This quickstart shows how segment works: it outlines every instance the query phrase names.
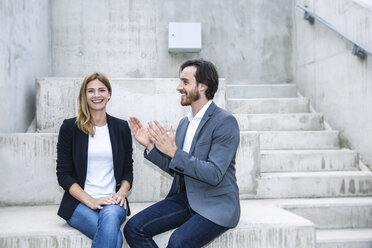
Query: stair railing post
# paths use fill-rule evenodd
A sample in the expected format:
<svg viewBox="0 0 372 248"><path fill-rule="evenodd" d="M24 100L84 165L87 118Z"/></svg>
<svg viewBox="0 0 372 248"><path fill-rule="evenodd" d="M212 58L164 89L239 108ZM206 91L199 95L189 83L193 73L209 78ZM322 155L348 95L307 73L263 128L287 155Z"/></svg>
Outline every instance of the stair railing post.
<svg viewBox="0 0 372 248"><path fill-rule="evenodd" d="M359 57L359 58L364 59L365 59L367 55L366 52L367 51L365 51L357 45L355 43L352 50L352 54Z"/></svg>
<svg viewBox="0 0 372 248"><path fill-rule="evenodd" d="M304 19L308 21L309 21L310 24L314 24L314 17L312 16L305 10L304 15ZM307 8L306 4L304 7Z"/></svg>

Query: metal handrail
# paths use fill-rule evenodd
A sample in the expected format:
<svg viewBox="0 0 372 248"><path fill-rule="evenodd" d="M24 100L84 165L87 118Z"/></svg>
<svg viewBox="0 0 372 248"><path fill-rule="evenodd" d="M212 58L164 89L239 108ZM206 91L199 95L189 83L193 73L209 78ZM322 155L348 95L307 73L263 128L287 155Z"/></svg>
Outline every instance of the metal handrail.
<svg viewBox="0 0 372 248"><path fill-rule="evenodd" d="M310 21L308 22L312 24L314 23L314 19L316 19L337 33L341 36L348 40L352 43L354 44L352 51L352 54L362 59L366 59L367 53L371 55L372 55L372 51L359 43L349 36L336 29L333 25L329 23L319 16L317 15L305 6L303 5L297 4L297 8L298 7L305 11L304 18L305 20Z"/></svg>

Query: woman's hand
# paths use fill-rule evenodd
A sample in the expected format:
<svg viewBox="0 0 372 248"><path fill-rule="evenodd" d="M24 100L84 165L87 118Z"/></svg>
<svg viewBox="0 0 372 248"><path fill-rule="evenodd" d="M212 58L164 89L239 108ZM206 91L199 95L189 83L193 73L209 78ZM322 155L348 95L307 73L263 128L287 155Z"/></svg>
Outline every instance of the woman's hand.
<svg viewBox="0 0 372 248"><path fill-rule="evenodd" d="M99 209L103 209L103 206L106 205L110 205L117 204L117 203L113 197L112 198L112 194L111 196L97 198L93 198L88 202L87 206L92 209L94 210Z"/></svg>
<svg viewBox="0 0 372 248"><path fill-rule="evenodd" d="M126 200L126 192L122 192L118 191L118 192L111 195L110 197L115 200L116 204L118 204L121 206L119 207L124 206L125 209L127 209Z"/></svg>

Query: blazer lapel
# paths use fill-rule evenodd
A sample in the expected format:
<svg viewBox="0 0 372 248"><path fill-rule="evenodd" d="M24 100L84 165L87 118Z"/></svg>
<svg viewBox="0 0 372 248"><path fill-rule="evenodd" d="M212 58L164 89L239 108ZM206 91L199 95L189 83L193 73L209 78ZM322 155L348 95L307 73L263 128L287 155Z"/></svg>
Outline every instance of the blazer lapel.
<svg viewBox="0 0 372 248"><path fill-rule="evenodd" d="M182 120L181 121L176 130L176 132L175 141L178 148L183 149L183 145L189 122L187 117ZM175 194L179 192L180 190L180 175L177 171L174 175L173 181L171 187L171 188L167 197Z"/></svg>
<svg viewBox="0 0 372 248"><path fill-rule="evenodd" d="M82 183L85 183L87 172L87 163L88 151L89 135L86 134L79 129L78 130L78 136L76 140L81 144L77 145L79 146L81 153L81 157L80 155L81 160L80 165L83 179L82 177Z"/></svg>
<svg viewBox="0 0 372 248"><path fill-rule="evenodd" d="M117 171L117 164L116 160L118 156L118 146L117 142L118 142L115 135L115 127L110 115L106 114L107 116L107 122L109 133L111 145L112 150L113 162L114 172Z"/></svg>
<svg viewBox="0 0 372 248"><path fill-rule="evenodd" d="M197 129L193 138L193 139L190 150L189 154L193 154L193 153L196 143L197 140L201 130L205 124L209 119L212 115L215 109L216 109L216 105L213 101L210 106L208 108L199 124L198 128Z"/></svg>
<svg viewBox="0 0 372 248"><path fill-rule="evenodd" d="M183 147L183 145L184 141L188 126L189 122L187 118L185 118L180 124L177 128L176 131L175 141L178 148L179 147L181 150Z"/></svg>

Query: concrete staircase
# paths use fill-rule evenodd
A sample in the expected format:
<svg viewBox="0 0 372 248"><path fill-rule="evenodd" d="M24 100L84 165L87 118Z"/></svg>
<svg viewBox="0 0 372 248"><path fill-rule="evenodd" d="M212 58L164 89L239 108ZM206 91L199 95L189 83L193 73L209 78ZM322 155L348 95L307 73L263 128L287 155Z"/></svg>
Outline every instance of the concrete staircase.
<svg viewBox="0 0 372 248"><path fill-rule="evenodd" d="M286 247L290 248L294 244L298 247L314 247L314 228L312 223L301 217L273 205L259 202L242 201L242 214L241 219L237 227L229 230L218 238L206 246L209 248L239 248L243 247L268 248L282 248ZM76 230L67 225L65 221L56 216L57 205L42 205L40 206L17 206L0 208L0 247L41 247L45 248L52 247L82 247L87 248L91 246L91 241L86 237ZM169 231L153 238L159 247L166 247L167 243L172 231ZM131 203L131 210L134 214L153 203L151 201L146 203ZM122 247L129 247L126 243Z"/></svg>
<svg viewBox="0 0 372 248"><path fill-rule="evenodd" d="M63 192L57 184L55 169L57 132L63 119L76 115L76 98L82 78L39 78L36 84L37 94L36 98L37 108L36 119L33 132L18 134L0 134L0 174L4 175L0 181L0 247L90 247L91 240L69 226L55 214ZM237 176L241 197L242 215L238 226L230 230L206 246L215 248L220 247L287 248L315 248L315 227L312 222L270 202L256 200L260 171L260 148L259 133L242 131L241 140L236 159ZM108 107L108 112L116 116L126 119L132 115L138 115L143 122L156 118L165 126L172 124L176 126L179 119L186 114L187 110L179 106L179 97L174 91L178 79L111 79L113 87L113 96ZM135 182L129 197L133 214L138 212L154 202L164 198L170 188L171 178L149 162L143 159L143 149L134 141L134 174ZM226 101L225 97L226 89L225 81L221 80L220 88L215 100L219 106L225 107ZM160 247L165 247L171 231L154 237Z"/></svg>
<svg viewBox="0 0 372 248"><path fill-rule="evenodd" d="M338 132L329 128L323 119L323 115L310 110L309 98L297 97L295 85L227 85L223 79L215 100L219 106L225 107L237 117L241 128L241 139L236 159L237 175L241 198L242 216L238 226L224 234L205 247L303 248L372 247L372 174L359 162L358 153L349 149L340 147ZM81 78L39 78L37 82L37 115L34 132L19 134L0 134L0 174L4 175L0 181L0 247L90 247L91 241L69 226L55 214L62 195L62 189L57 185L55 169L57 132L62 120L75 115L76 99ZM175 125L188 110L179 106L179 98L174 90L178 79L112 79L113 97L108 106L109 113L125 119L132 115L138 115L143 122L156 118L165 126ZM149 162L143 159L143 149L134 141L134 171L135 183L129 197L133 214L164 197L170 188L171 178ZM171 231L154 237L160 247L165 247Z"/></svg>
<svg viewBox="0 0 372 248"><path fill-rule="evenodd" d="M316 226L316 248L361 248L372 247L372 173L359 160L357 152L340 146L338 131L333 130L323 121L323 114L312 112L308 98L297 97L296 86L291 84L277 85L229 85L227 89L227 109L237 117L243 132L257 131L260 135L260 176L256 198L266 199L260 201L273 204L288 210L313 222Z"/></svg>

